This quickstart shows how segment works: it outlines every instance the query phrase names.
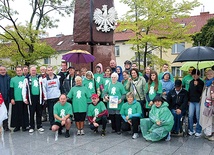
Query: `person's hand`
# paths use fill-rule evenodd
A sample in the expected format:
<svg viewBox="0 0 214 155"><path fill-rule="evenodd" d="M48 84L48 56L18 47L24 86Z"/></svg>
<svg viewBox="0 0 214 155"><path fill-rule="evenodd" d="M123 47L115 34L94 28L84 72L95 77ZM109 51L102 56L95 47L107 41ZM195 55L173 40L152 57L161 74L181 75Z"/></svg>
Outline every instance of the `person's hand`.
<svg viewBox="0 0 214 155"><path fill-rule="evenodd" d="M153 101L150 101L149 104L149 106L152 106L153 105Z"/></svg>
<svg viewBox="0 0 214 155"><path fill-rule="evenodd" d="M176 113L177 115L181 114L181 110L180 109L176 109Z"/></svg>
<svg viewBox="0 0 214 155"><path fill-rule="evenodd" d="M24 102L25 104L29 104L28 100L25 100Z"/></svg>
<svg viewBox="0 0 214 155"><path fill-rule="evenodd" d="M131 125L132 125L132 124L131 120L126 121Z"/></svg>
<svg viewBox="0 0 214 155"><path fill-rule="evenodd" d="M126 116L126 120L128 121L129 120L129 116Z"/></svg>
<svg viewBox="0 0 214 155"><path fill-rule="evenodd" d="M95 122L97 117L94 117L93 120L93 122Z"/></svg>
<svg viewBox="0 0 214 155"><path fill-rule="evenodd" d="M194 84L195 86L198 85L198 81L196 80L194 80Z"/></svg>
<svg viewBox="0 0 214 155"><path fill-rule="evenodd" d="M132 82L132 79L130 78L127 80L130 82Z"/></svg>
<svg viewBox="0 0 214 155"><path fill-rule="evenodd" d="M92 124L96 127L100 126L99 125L99 124L95 122Z"/></svg>
<svg viewBox="0 0 214 155"><path fill-rule="evenodd" d="M15 105L15 100L13 99L11 99L11 104L14 105Z"/></svg>
<svg viewBox="0 0 214 155"><path fill-rule="evenodd" d="M122 99L118 100L118 104L119 104L123 101L121 100Z"/></svg>
<svg viewBox="0 0 214 155"><path fill-rule="evenodd" d="M166 95L166 92L161 93L164 95Z"/></svg>
<svg viewBox="0 0 214 155"><path fill-rule="evenodd" d="M161 121L157 121L156 123L159 127L161 125Z"/></svg>
<svg viewBox="0 0 214 155"><path fill-rule="evenodd" d="M61 122L62 127L64 124L65 126L65 121L64 120L62 121Z"/></svg>
<svg viewBox="0 0 214 155"><path fill-rule="evenodd" d="M63 116L62 121L66 121L66 117L64 117Z"/></svg>
<svg viewBox="0 0 214 155"><path fill-rule="evenodd" d="M105 97L104 97L106 101L109 101L109 98L107 94Z"/></svg>

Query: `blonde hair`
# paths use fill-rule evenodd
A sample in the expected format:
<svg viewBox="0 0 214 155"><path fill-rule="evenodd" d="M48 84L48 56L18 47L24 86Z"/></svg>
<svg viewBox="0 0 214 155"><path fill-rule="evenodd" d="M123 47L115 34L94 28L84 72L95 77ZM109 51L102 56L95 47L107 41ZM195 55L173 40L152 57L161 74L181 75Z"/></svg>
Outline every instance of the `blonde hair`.
<svg viewBox="0 0 214 155"><path fill-rule="evenodd" d="M126 98L130 97L131 96L134 100L135 98L135 96L133 92L129 92L126 94Z"/></svg>
<svg viewBox="0 0 214 155"><path fill-rule="evenodd" d="M79 76L76 76L75 79L75 81L80 80L81 80L83 79Z"/></svg>

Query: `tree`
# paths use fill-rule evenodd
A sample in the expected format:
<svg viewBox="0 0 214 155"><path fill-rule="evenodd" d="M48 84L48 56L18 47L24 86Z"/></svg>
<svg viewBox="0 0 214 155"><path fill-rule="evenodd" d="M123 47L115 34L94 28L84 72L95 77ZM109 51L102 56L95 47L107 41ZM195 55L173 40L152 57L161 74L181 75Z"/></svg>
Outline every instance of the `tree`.
<svg viewBox="0 0 214 155"><path fill-rule="evenodd" d="M207 24L206 24L202 27L201 31L192 36L193 40L193 46L199 46L197 45L206 46L214 47L214 18L212 18L208 20Z"/></svg>
<svg viewBox="0 0 214 155"><path fill-rule="evenodd" d="M36 64L36 60L49 57L55 53L55 50L53 49L45 43L40 41L40 35L44 35L44 29L57 27L57 22L59 22L59 19L55 19L49 15L52 13L57 13L63 17L72 13L74 4L74 0L27 0L29 3L29 5L32 9L32 13L28 12L29 14L29 20L24 24L19 22L20 19L18 11L13 9L11 6L11 4L15 3L14 0L0 0L0 29L3 31L0 31L0 39L2 44L0 46L0 58L11 58L12 61L15 61L15 63L28 65L32 64ZM11 24L8 26L1 25L5 22L9 22ZM23 0L18 3L27 3Z"/></svg>
<svg viewBox="0 0 214 155"><path fill-rule="evenodd" d="M159 49L162 53L164 48L169 49L175 43L184 42L188 42L191 40L190 35L188 31L193 25L187 25L183 26L183 25L179 23L177 19L181 19L187 17L191 10L195 7L199 6L199 3L195 0L191 2L185 0L180 3L176 3L176 0L120 0L129 6L130 10L126 14L119 22L119 26L118 30L125 30L123 29L131 30L135 33L135 37L134 37L127 42L133 45L133 49L138 52L139 56L143 55L144 67L147 66L147 61L148 55L152 55L152 50Z"/></svg>

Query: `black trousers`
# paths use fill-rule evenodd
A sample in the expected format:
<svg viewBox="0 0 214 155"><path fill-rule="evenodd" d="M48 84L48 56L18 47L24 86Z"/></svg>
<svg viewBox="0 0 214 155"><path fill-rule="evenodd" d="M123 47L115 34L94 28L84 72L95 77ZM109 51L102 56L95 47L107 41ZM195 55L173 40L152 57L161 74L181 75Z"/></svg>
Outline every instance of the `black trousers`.
<svg viewBox="0 0 214 155"><path fill-rule="evenodd" d="M102 129L105 130L106 128L107 120L107 116L102 116L100 120L95 123L99 123L97 124L102 125ZM95 127L92 122L90 125L90 129L93 130L97 129L99 127Z"/></svg>
<svg viewBox="0 0 214 155"><path fill-rule="evenodd" d="M133 133L138 133L138 127L140 124L140 118L138 117L135 117L131 118L132 127L133 129ZM131 126L127 121L126 123L123 119L121 130L122 128L122 131L131 131Z"/></svg>
<svg viewBox="0 0 214 155"><path fill-rule="evenodd" d="M49 117L49 121L51 126L54 125L55 120L54 119L53 108L55 104L59 99L57 98L53 99L48 99L47 102Z"/></svg>
<svg viewBox="0 0 214 155"><path fill-rule="evenodd" d="M37 129L41 128L42 126L41 118L42 114L42 105L40 103L40 96L38 95L31 95L31 101L32 105L29 104L30 116L30 128L33 129L35 128L35 122L34 117L36 112L36 119Z"/></svg>
<svg viewBox="0 0 214 155"><path fill-rule="evenodd" d="M111 121L111 126L113 131L114 129L116 132L120 132L121 130L121 119L122 119L120 114L109 114L109 117Z"/></svg>
<svg viewBox="0 0 214 155"><path fill-rule="evenodd" d="M15 105L12 105L11 123L11 127L15 127L18 128L23 127L21 128L26 128L28 123L29 123L28 109L26 104L22 101L15 101Z"/></svg>

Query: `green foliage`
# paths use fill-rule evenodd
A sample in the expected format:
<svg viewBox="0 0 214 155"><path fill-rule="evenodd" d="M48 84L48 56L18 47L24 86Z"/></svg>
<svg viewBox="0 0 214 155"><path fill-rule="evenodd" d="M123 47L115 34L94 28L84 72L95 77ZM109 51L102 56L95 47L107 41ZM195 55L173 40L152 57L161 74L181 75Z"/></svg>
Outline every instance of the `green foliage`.
<svg viewBox="0 0 214 155"><path fill-rule="evenodd" d="M174 43L187 42L191 42L190 34L188 34L188 30L193 26L191 24L184 27L175 19L181 19L187 17L192 9L199 6L198 0L194 0L191 2L183 0L183 1L179 3L174 0L120 0L129 6L130 10L126 14L119 22L120 23L117 31L121 31L125 29L133 31L136 35L128 41L129 44L133 44L133 50L143 53L144 65L145 67L147 64L147 55L152 55L152 51L161 47L162 48L169 49Z"/></svg>
<svg viewBox="0 0 214 155"><path fill-rule="evenodd" d="M57 27L57 23L60 20L55 18L50 16L50 13L57 13L63 17L69 15L73 12L74 4L74 0L28 0L30 9L32 9L31 14L29 11L29 21L26 21L25 24L19 22L17 16L19 15L17 11L12 8L11 7L14 2L13 0L2 0L0 3L0 43L1 41L0 48L0 58L9 58L11 61L11 65L23 64L27 65L36 64L38 59L42 59L50 57L57 53L57 52L48 45L40 40L40 35L42 35L46 32L42 31L47 28L52 28ZM9 22L11 24L8 26L4 26L1 24L5 22ZM20 3L25 3L25 1L20 1Z"/></svg>
<svg viewBox="0 0 214 155"><path fill-rule="evenodd" d="M212 18L208 20L207 24L204 25L199 33L196 33L196 34L192 36L193 42L193 46L199 46L197 45L206 46L214 47L214 18Z"/></svg>

